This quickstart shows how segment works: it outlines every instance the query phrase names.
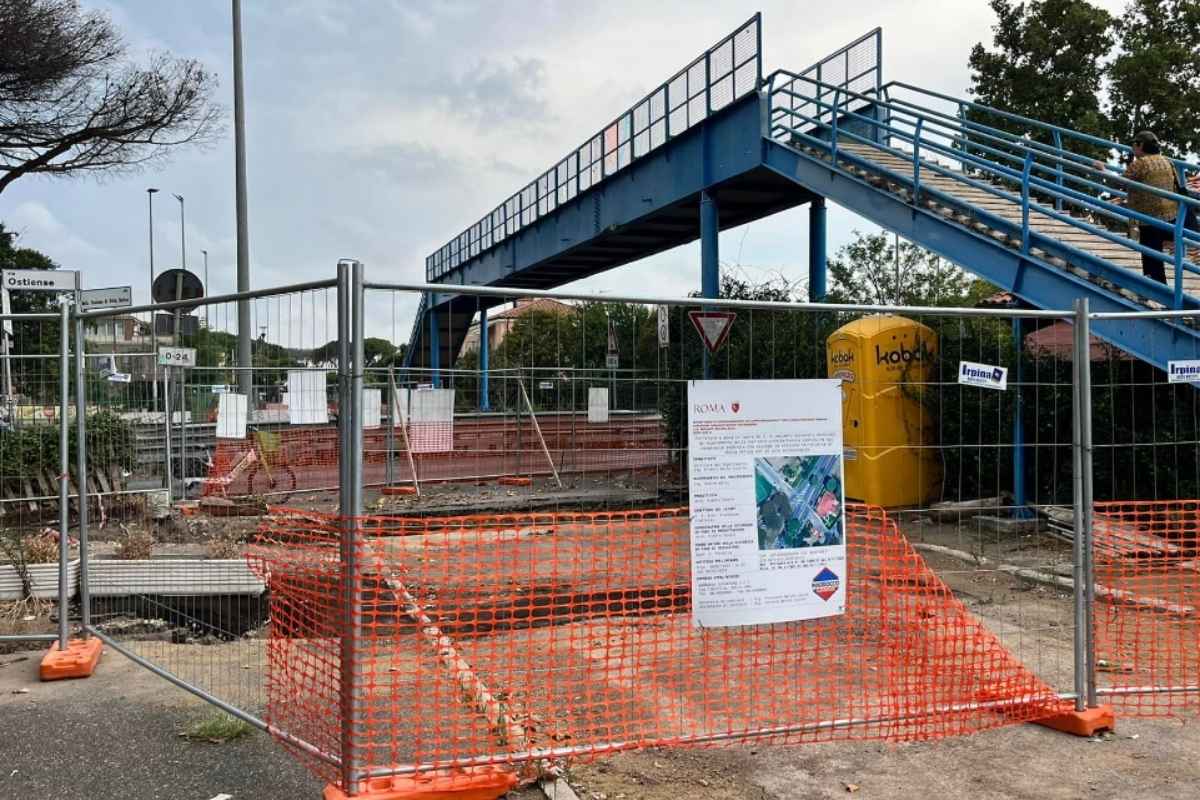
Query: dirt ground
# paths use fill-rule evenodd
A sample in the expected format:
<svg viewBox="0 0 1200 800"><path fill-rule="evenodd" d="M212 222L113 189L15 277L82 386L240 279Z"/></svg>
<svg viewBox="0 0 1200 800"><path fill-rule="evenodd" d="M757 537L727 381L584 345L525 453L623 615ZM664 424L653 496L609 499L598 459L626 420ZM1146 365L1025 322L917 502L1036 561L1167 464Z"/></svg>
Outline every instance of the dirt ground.
<svg viewBox="0 0 1200 800"><path fill-rule="evenodd" d="M1028 724L959 738L914 744L848 742L790 747L747 744L687 750L652 750L570 765L566 776L581 800L731 800L743 798L991 798L1145 800L1200 797L1200 720L1139 720L1119 717L1116 734L1082 740ZM224 745L200 745L179 738L178 731L207 707L109 650L91 680L40 685L35 677L40 652L0 654L0 797L122 798L212 798L224 792L235 800L318 797L321 786L285 751L261 733ZM1030 583L941 554L924 553L926 560L962 601L1032 669L1058 689L1069 689L1071 670L1071 597L1059 588ZM1000 534L973 520L942 524L914 516L900 525L913 542L929 543L1051 573L1067 568L1071 547L1040 530ZM248 708L261 701L259 643L247 640L209 646L177 645L168 640L142 642L134 649L192 680L224 674L234 683L211 689L237 698ZM465 492L457 486L440 492L433 486L424 499L372 497L370 511L403 514L446 506L445 514L503 500L560 502L558 490L543 485L524 490L484 486ZM223 519L188 516L159 527L160 554L199 546L216 533L248 535L260 521L254 517ZM328 511L335 498L310 495L303 507ZM542 791L528 787L511 795L522 800L543 797ZM594 487L584 485L569 490L587 495ZM51 629L47 616L31 625Z"/></svg>

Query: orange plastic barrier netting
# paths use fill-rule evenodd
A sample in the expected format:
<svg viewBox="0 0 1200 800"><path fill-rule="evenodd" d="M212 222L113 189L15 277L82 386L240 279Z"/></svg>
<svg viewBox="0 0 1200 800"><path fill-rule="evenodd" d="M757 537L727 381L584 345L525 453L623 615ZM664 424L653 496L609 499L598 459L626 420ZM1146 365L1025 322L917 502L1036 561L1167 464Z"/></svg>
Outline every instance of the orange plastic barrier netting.
<svg viewBox="0 0 1200 800"><path fill-rule="evenodd" d="M586 472L651 468L668 464L670 456L660 418L655 415L640 415L599 425L565 413L538 416L545 451L530 418L457 420L454 427L453 451L412 453L420 481L457 481L515 475L551 475L550 459L559 472ZM287 466L295 476L295 490L325 489L338 485L338 433L335 425L284 427L264 430L269 465ZM257 474L253 467L238 470L238 465L255 444L253 432L244 439L218 439L202 493L206 496L227 494L236 496L269 492L265 473ZM364 479L369 485L386 481L389 432L384 427L364 430ZM412 476L401 430L397 427L391 437L393 481L411 482Z"/></svg>
<svg viewBox="0 0 1200 800"><path fill-rule="evenodd" d="M1108 700L1120 714L1148 716L1165 716L1200 712L1200 555L1200 500L1143 502L1104 502L1094 504L1093 547L1098 600L1094 609L1098 685L1114 693Z"/></svg>
<svg viewBox="0 0 1200 800"><path fill-rule="evenodd" d="M533 749L543 757L581 757L645 746L713 743L750 737L777 742L859 739L917 740L952 736L1047 716L1062 708L1054 692L1011 654L952 594L881 510L859 507L848 515L847 613L841 617L772 625L697 630L691 621L687 510L441 518L363 517L359 550L363 570L356 589L364 607L362 634L355 653L361 689L352 715L361 733L357 752L370 766L419 765L424 769L469 763L529 761ZM269 583L271 602L268 720L274 725L334 753L339 749L339 638L337 518L282 510L266 523L249 558ZM333 782L336 771L313 760L317 772Z"/></svg>

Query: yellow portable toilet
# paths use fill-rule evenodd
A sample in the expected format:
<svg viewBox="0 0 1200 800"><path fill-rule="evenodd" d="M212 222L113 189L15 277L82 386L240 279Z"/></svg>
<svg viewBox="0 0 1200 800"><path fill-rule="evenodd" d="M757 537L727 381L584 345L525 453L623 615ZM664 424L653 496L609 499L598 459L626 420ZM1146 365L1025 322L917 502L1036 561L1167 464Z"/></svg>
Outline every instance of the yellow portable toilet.
<svg viewBox="0 0 1200 800"><path fill-rule="evenodd" d="M890 315L865 316L838 329L827 340L827 376L842 379L845 497L885 507L921 506L936 497L942 477L942 466L935 444L936 421L921 400L933 376L938 343L934 330L914 320Z"/></svg>

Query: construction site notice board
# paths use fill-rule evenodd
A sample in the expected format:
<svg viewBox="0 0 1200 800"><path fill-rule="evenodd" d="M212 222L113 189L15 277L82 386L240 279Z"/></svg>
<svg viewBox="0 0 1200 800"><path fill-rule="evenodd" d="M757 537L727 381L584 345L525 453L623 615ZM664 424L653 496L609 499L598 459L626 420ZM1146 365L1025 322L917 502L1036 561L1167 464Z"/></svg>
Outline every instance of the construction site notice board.
<svg viewBox="0 0 1200 800"><path fill-rule="evenodd" d="M688 386L691 580L694 625L708 627L779 623L844 614L846 567L842 448L841 394L838 380L782 380L778 381L691 381Z"/></svg>

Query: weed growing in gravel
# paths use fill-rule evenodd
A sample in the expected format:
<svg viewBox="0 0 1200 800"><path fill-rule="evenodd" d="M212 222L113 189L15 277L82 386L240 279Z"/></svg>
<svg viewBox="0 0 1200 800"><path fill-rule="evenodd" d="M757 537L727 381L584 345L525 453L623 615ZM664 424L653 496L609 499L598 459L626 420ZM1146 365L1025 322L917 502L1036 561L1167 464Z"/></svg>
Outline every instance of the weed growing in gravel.
<svg viewBox="0 0 1200 800"><path fill-rule="evenodd" d="M222 743L236 739L251 733L251 726L247 723L224 712L213 712L207 716L193 721L180 736L193 741L202 741L214 743Z"/></svg>

